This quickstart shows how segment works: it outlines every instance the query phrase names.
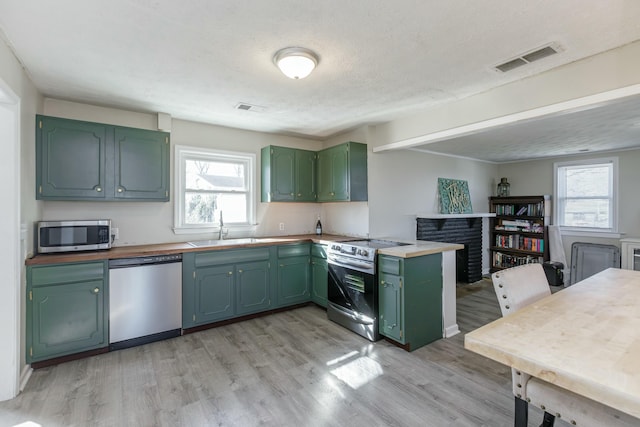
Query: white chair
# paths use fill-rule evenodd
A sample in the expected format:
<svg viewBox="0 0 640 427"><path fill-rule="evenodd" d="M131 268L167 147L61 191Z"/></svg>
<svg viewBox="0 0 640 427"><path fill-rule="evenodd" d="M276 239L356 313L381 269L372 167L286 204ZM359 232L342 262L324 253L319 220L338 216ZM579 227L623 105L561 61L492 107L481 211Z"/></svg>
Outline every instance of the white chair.
<svg viewBox="0 0 640 427"><path fill-rule="evenodd" d="M552 427L556 418L564 419L571 425L593 427L638 427L640 423L639 419L606 406L519 371L512 369L513 392L515 396L515 427L526 427L528 420L528 403L545 411L542 427ZM492 274L492 279L503 317L551 294L543 268L541 264L528 264L500 271Z"/></svg>

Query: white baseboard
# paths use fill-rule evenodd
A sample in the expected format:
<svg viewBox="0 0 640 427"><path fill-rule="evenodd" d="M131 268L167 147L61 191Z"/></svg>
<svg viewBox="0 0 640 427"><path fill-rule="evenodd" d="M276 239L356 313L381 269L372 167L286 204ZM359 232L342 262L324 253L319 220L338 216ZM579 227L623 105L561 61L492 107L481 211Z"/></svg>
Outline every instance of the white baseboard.
<svg viewBox="0 0 640 427"><path fill-rule="evenodd" d="M26 385L32 374L33 370L30 365L25 365L21 374L20 379L19 387L19 391L22 392L26 386Z"/></svg>
<svg viewBox="0 0 640 427"><path fill-rule="evenodd" d="M444 333L444 338L448 338L452 337L456 335L461 332L460 331L459 328L457 324L455 324L445 328Z"/></svg>

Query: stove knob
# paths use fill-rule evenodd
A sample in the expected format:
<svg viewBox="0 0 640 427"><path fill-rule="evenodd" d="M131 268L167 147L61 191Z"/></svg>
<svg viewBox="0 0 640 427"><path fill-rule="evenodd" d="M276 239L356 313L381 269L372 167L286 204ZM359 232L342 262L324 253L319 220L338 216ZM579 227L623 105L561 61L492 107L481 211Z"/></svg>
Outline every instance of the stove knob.
<svg viewBox="0 0 640 427"><path fill-rule="evenodd" d="M356 247L352 247L351 249L351 253L354 254L356 254L356 249L357 251Z"/></svg>
<svg viewBox="0 0 640 427"><path fill-rule="evenodd" d="M368 257L369 254L367 250L360 250L360 255L362 255L364 257Z"/></svg>

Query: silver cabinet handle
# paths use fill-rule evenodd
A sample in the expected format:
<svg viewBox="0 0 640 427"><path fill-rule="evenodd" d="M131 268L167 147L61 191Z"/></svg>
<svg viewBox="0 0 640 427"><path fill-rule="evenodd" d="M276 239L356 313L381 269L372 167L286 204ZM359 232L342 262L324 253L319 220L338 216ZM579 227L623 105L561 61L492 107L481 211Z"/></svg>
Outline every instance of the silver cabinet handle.
<svg viewBox="0 0 640 427"><path fill-rule="evenodd" d="M102 191L102 187L98 186L94 189L98 192L101 192Z"/></svg>
<svg viewBox="0 0 640 427"><path fill-rule="evenodd" d="M98 294L100 291L101 290L97 287L93 289L93 293L96 294Z"/></svg>
<svg viewBox="0 0 640 427"><path fill-rule="evenodd" d="M120 193L124 192L124 189L121 187L120 186L117 190L118 193Z"/></svg>

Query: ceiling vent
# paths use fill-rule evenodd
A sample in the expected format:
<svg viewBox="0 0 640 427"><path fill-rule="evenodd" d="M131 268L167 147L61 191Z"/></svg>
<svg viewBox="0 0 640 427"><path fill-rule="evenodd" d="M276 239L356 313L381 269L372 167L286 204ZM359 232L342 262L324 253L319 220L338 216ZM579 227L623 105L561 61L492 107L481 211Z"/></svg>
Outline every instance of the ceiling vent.
<svg viewBox="0 0 640 427"><path fill-rule="evenodd" d="M235 105L235 109L242 110L246 111L261 112L265 111L266 108L264 107L251 104L242 102L239 103Z"/></svg>
<svg viewBox="0 0 640 427"><path fill-rule="evenodd" d="M552 44L531 51L501 64L495 66L496 69L502 72L507 72L530 63L558 53L561 50L557 44Z"/></svg>

